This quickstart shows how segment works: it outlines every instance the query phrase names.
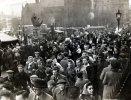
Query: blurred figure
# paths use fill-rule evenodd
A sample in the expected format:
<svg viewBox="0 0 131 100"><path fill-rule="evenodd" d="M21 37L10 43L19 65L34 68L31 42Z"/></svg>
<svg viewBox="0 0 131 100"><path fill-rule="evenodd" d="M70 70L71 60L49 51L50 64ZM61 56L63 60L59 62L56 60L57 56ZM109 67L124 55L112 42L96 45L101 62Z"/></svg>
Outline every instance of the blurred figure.
<svg viewBox="0 0 131 100"><path fill-rule="evenodd" d="M67 99L65 100L81 100L79 99L80 93L80 89L78 87L74 86L67 86L66 89L66 97Z"/></svg>
<svg viewBox="0 0 131 100"><path fill-rule="evenodd" d="M66 71L68 66L68 52L66 52L64 53L64 57L60 62L61 66L63 67L64 71Z"/></svg>
<svg viewBox="0 0 131 100"><path fill-rule="evenodd" d="M33 91L34 89L35 94L32 98L31 100L54 100L52 96L45 92L44 90L46 87L46 83L40 79L37 79L33 81L33 87L34 85Z"/></svg>
<svg viewBox="0 0 131 100"><path fill-rule="evenodd" d="M30 79L27 73L25 73L23 65L18 65L18 71L20 72L16 73L15 78L17 82L16 83L16 87L19 89L27 89L28 85L30 85Z"/></svg>
<svg viewBox="0 0 131 100"><path fill-rule="evenodd" d="M0 77L0 92L2 89L5 81L3 77Z"/></svg>
<svg viewBox="0 0 131 100"><path fill-rule="evenodd" d="M50 79L52 75L52 69L50 68L46 68L45 72L46 76L44 79L45 82L48 82Z"/></svg>
<svg viewBox="0 0 131 100"><path fill-rule="evenodd" d="M61 74L60 73L59 71L61 70L57 67L54 67L53 70L53 74L50 79L51 80L52 80L56 83L61 79L63 79L67 81L68 84L68 82L67 77Z"/></svg>
<svg viewBox="0 0 131 100"><path fill-rule="evenodd" d="M69 82L70 87L71 86L74 85L74 84L76 80L76 76L75 65L73 60L69 59L68 61L67 74L66 75Z"/></svg>
<svg viewBox="0 0 131 100"><path fill-rule="evenodd" d="M39 52L35 52L35 54L34 61L38 62L39 60L43 62L41 63L44 64L44 61L42 57L40 57L40 53Z"/></svg>
<svg viewBox="0 0 131 100"><path fill-rule="evenodd" d="M44 79L46 77L45 70L46 70L41 60L38 60L37 65L38 65L38 69L35 70L35 73L39 78Z"/></svg>
<svg viewBox="0 0 131 100"><path fill-rule="evenodd" d="M81 69L82 65L81 59L79 57L76 61L76 67L75 68L77 74Z"/></svg>
<svg viewBox="0 0 131 100"><path fill-rule="evenodd" d="M1 90L0 93L0 100L12 100L13 99L12 96L11 92L7 90Z"/></svg>
<svg viewBox="0 0 131 100"><path fill-rule="evenodd" d="M21 90L17 92L15 98L15 100L28 100L29 95L29 91L25 90Z"/></svg>
<svg viewBox="0 0 131 100"><path fill-rule="evenodd" d="M49 82L48 80L47 86L49 90L49 92L52 96L56 87L56 83L52 80L50 80Z"/></svg>
<svg viewBox="0 0 131 100"><path fill-rule="evenodd" d="M82 72L78 72L77 75L77 80L76 78L75 86L79 87L80 89L81 90L82 90L85 84L89 82L89 80L87 79L83 79L83 73Z"/></svg>
<svg viewBox="0 0 131 100"><path fill-rule="evenodd" d="M118 80L120 79L121 75L118 70L119 70L119 64L117 59L115 59L111 61L111 70L110 70L106 72L104 77L102 81L103 81L104 88L103 93L103 99L114 99L113 96L114 95L116 94L113 94L114 88L115 85Z"/></svg>
<svg viewBox="0 0 131 100"><path fill-rule="evenodd" d="M28 58L28 62L27 60L25 68L26 74L27 72L29 76L33 74L34 74L35 70L36 72L37 66L34 62L33 60L33 56L29 56Z"/></svg>
<svg viewBox="0 0 131 100"><path fill-rule="evenodd" d="M53 96L55 100L66 100L67 99L66 94L66 90L65 86L67 82L63 79L62 79L58 80L58 81L56 85L56 87L53 93Z"/></svg>

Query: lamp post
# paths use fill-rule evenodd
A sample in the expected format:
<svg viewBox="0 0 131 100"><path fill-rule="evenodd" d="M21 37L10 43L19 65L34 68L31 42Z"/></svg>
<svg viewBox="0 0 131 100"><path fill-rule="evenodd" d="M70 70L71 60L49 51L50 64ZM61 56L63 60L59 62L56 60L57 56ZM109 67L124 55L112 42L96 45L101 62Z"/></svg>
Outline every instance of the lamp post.
<svg viewBox="0 0 131 100"><path fill-rule="evenodd" d="M18 29L19 33L19 37L21 43L22 41L22 31L21 33L22 29L21 31L21 25L20 24L18 25L19 31Z"/></svg>
<svg viewBox="0 0 131 100"><path fill-rule="evenodd" d="M116 17L118 25L118 31L119 33L119 29L121 17L122 14L118 8L118 12L116 13Z"/></svg>
<svg viewBox="0 0 131 100"><path fill-rule="evenodd" d="M18 33L19 31L18 35L20 40L21 40L21 36L20 32L21 34L20 29L20 23L18 26Z"/></svg>
<svg viewBox="0 0 131 100"><path fill-rule="evenodd" d="M54 39L55 27L54 23L50 25L51 33L52 41Z"/></svg>
<svg viewBox="0 0 131 100"><path fill-rule="evenodd" d="M50 24L51 22L50 26L52 38L52 41L54 39L54 35L56 27L55 24L55 17L52 16L50 19Z"/></svg>
<svg viewBox="0 0 131 100"><path fill-rule="evenodd" d="M20 23L18 26L19 36L20 34Z"/></svg>

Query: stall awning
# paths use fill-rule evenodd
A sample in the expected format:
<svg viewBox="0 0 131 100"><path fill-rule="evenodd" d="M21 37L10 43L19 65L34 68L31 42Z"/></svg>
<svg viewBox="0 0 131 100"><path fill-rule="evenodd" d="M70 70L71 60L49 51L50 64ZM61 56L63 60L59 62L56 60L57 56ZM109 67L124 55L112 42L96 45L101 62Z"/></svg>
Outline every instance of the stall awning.
<svg viewBox="0 0 131 100"><path fill-rule="evenodd" d="M16 37L13 37L6 34L2 32L0 32L0 38L1 42L10 42L18 40Z"/></svg>

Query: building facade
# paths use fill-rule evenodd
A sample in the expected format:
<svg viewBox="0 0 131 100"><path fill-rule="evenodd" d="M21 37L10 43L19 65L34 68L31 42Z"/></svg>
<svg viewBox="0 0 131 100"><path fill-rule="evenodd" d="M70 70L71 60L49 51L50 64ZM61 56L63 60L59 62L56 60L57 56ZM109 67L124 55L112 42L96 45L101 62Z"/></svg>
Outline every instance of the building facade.
<svg viewBox="0 0 131 100"><path fill-rule="evenodd" d="M116 12L120 9L122 16L121 23L123 24L129 20L129 14L128 16L129 10L129 1L127 0L36 0L36 3L30 4L26 4L24 8L23 6L22 13L22 23L27 25L32 24L31 21L31 17L34 13L42 19L44 24L46 24L55 23L57 27L58 26L68 27L72 26L83 27L89 24L92 25L106 25L107 23L112 26L117 24L116 17Z"/></svg>

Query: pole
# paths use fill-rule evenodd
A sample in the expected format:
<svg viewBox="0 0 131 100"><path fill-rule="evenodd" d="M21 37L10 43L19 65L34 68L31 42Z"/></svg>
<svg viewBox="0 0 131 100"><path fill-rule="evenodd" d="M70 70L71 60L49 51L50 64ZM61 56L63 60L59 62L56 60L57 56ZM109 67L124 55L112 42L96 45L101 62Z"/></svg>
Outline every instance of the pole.
<svg viewBox="0 0 131 100"><path fill-rule="evenodd" d="M23 30L24 42L25 46L27 43L27 37L25 33L25 28L23 24Z"/></svg>
<svg viewBox="0 0 131 100"><path fill-rule="evenodd" d="M131 46L129 49L129 66L128 64L129 73L131 73Z"/></svg>
<svg viewBox="0 0 131 100"><path fill-rule="evenodd" d="M19 26L19 36L20 34L20 24Z"/></svg>
<svg viewBox="0 0 131 100"><path fill-rule="evenodd" d="M0 75L1 77L2 66L2 62L1 59L2 61L2 56L1 43L2 43L0 39Z"/></svg>
<svg viewBox="0 0 131 100"><path fill-rule="evenodd" d="M118 20L118 32L119 32L120 20Z"/></svg>

